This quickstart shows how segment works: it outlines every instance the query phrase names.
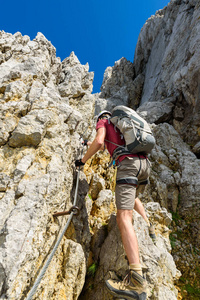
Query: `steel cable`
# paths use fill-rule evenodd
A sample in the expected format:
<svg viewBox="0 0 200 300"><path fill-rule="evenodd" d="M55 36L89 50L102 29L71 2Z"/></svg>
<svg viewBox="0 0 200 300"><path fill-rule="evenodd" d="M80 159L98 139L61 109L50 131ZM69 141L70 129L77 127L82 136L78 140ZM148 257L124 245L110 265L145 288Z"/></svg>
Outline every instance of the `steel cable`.
<svg viewBox="0 0 200 300"><path fill-rule="evenodd" d="M31 300L37 289L48 267L59 245L66 231L67 230L72 219L74 214L74 212L72 211L66 224L62 232L53 249L48 259L42 269L33 286L26 300ZM80 174L80 165L79 167L77 177L75 193L73 206L76 206L78 191L79 180ZM81 153L82 156L83 151L83 147Z"/></svg>

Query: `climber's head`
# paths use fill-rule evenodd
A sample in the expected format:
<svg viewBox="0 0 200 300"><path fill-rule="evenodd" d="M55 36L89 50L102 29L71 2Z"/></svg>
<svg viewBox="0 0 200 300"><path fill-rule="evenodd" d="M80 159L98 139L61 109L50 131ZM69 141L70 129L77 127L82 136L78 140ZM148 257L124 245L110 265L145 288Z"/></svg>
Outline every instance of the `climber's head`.
<svg viewBox="0 0 200 300"><path fill-rule="evenodd" d="M101 119L105 119L105 118L107 119L111 116L111 112L105 110L103 111L102 111L98 114L97 118L97 122Z"/></svg>

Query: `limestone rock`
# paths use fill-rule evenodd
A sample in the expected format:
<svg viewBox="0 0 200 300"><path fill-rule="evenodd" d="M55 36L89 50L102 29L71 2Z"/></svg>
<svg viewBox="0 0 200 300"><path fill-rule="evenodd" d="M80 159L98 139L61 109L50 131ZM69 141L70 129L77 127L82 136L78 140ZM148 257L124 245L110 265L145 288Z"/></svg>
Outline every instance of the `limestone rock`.
<svg viewBox="0 0 200 300"><path fill-rule="evenodd" d="M200 142L198 142L198 143L194 145L193 150L193 152L197 155L198 155L199 158L200 150Z"/></svg>
<svg viewBox="0 0 200 300"><path fill-rule="evenodd" d="M117 105L128 105L130 99L134 98L135 94L135 89L138 89L138 84L137 87L133 86L132 79L134 75L134 71L132 63L123 58L118 61L116 61L114 67L108 67L104 74L103 82L101 88L101 93L97 95L96 104L96 109L95 113L98 114L102 110L112 110L113 107Z"/></svg>
<svg viewBox="0 0 200 300"><path fill-rule="evenodd" d="M45 131L45 127L43 123L37 121L33 115L27 115L22 118L18 124L17 128L13 131L12 135L9 141L9 145L12 147L32 146L36 146L40 143L44 136L46 132Z"/></svg>
<svg viewBox="0 0 200 300"><path fill-rule="evenodd" d="M195 260L191 261L189 246L192 240L194 249L198 249L199 237L197 228L199 227L198 217L199 213L198 197L199 189L198 160L191 151L189 146L185 144L176 130L170 124L164 123L157 125L152 125L153 132L156 139L156 146L149 157L152 164L152 169L150 177L150 182L141 198L145 205L147 214L155 226L157 241L155 246L146 245L148 237L148 233L143 220L139 217L137 213L134 214L134 226L136 230L139 242L140 253L144 265L151 270L145 271L149 287L148 297L158 299L177 299L177 291L174 286L181 274L176 267L171 253L172 249L169 239L169 235L171 231L172 217L170 211L174 214L178 214L184 218L191 218L193 221L184 227L187 231L192 225L192 237L188 236L184 236L184 242L176 242L180 254L182 247L186 246L186 257L181 256L181 259L193 270L195 270L194 261L198 261L198 255L195 255ZM89 220L93 231L92 242L92 247L94 264L98 262L97 268L94 279L91 276L86 282L86 288L81 295L80 299L101 299L106 296L109 299L113 299L105 289L104 282L108 275L116 278L116 276L123 277L128 266L117 226L113 224L113 217L109 218L110 212L109 202L104 204L104 192L109 195L109 191L103 190L99 194L97 200L93 202L93 208L90 212L95 216ZM162 276L166 276L167 286L163 281ZM88 286L94 286L93 291L88 291ZM99 288L103 291L99 295ZM154 258L154 247L156 247L155 254ZM177 265L182 267L184 263ZM158 268L162 265L162 271ZM110 229L115 228L114 232ZM176 255L176 261L179 261ZM178 228L179 231L184 229ZM155 275L157 271L159 275Z"/></svg>
<svg viewBox="0 0 200 300"><path fill-rule="evenodd" d="M9 115L11 116L3 117L0 121L0 130L1 128L0 136L0 144L1 146L7 144L5 143L9 140L10 134L15 128L17 125L17 118L15 116Z"/></svg>
<svg viewBox="0 0 200 300"><path fill-rule="evenodd" d="M170 99L166 99L166 101L160 102L162 101L157 101L147 102L142 105L137 109L137 113L138 113L149 123L153 123L157 124L170 121L172 117L173 111L174 106Z"/></svg>
<svg viewBox="0 0 200 300"><path fill-rule="evenodd" d="M78 297L82 289L82 287L85 281L86 269L85 256L82 248L81 245L76 243L72 241L68 241L68 245L66 242L65 245L64 253L68 253L71 255L67 255L68 259L65 263L65 286L64 284L63 288L65 291L65 295L66 299L78 299ZM59 296L60 292L60 287L58 290ZM58 300L61 298L57 297Z"/></svg>
<svg viewBox="0 0 200 300"><path fill-rule="evenodd" d="M184 275L182 276L190 278L191 285L195 284L195 279L198 274L195 275L197 266L196 262L199 258L196 250L192 250L192 258L190 255L192 249L198 249L200 241L199 234L197 229L200 225L199 220L199 212L200 208L198 198L199 200L199 184L200 180L199 175L199 160L191 151L189 146L184 143L173 127L168 124L160 124L153 129L157 145L151 154L150 159L152 163L151 184L145 192L144 199L149 199L149 194L169 210L173 212L173 225L171 228L175 234L172 234L173 254L178 268ZM180 253L184 247L185 251L185 255L184 256Z"/></svg>
<svg viewBox="0 0 200 300"><path fill-rule="evenodd" d="M166 238L162 236L161 232L165 230L163 226L160 233L157 232L157 243L154 245L148 234L147 227L144 220L136 213L134 213L134 228L136 232L139 244L140 252L140 256L142 263L145 267L145 271L144 273L148 280L148 295L149 299L153 297L156 299L173 299L177 299L177 291L173 286L174 278L181 276L176 267L172 257L166 248ZM122 246L120 234L117 227L115 215L112 215L108 224L107 232L107 236L102 245L99 254L99 264L93 280L91 279L90 284L93 284L93 289L87 289L80 299L103 299L104 296L108 299L114 299L108 292L105 287L105 280L109 278L118 278L125 275L128 265L124 250ZM168 220L168 216L163 217L161 208L157 203L156 212L159 213L164 224L166 217ZM169 232L166 231L166 237ZM150 203L148 209L151 205ZM168 245L169 249L170 245Z"/></svg>
<svg viewBox="0 0 200 300"><path fill-rule="evenodd" d="M32 42L28 36L22 36L20 32L13 35L0 31L1 64L0 69L0 124L1 128L0 141L0 226L1 233L0 270L1 283L0 288L1 298L17 299L26 298L40 270L43 266L65 225L68 217L62 217L58 220L53 218L52 214L56 211L68 210L72 205L73 201L72 189L73 177L77 175L73 166L81 145L80 137L87 127L87 139L92 132L88 123L93 117L94 105L94 98L91 94L93 76L88 71L88 65L84 67L78 61L76 67L83 70L82 77L77 78L77 89L80 85L84 90L85 98L81 93L75 102L59 95L59 84L62 77L62 64L56 56L54 47L40 32ZM84 285L90 235L87 225L86 216L86 209L84 206L78 220L72 223L66 235L62 240L42 282L38 288L33 298L53 299L77 299ZM88 191L88 185L84 187L81 198L84 198ZM70 83L66 85L72 96L74 91ZM74 69L71 65L70 73L76 78ZM77 61L74 54L73 60Z"/></svg>
<svg viewBox="0 0 200 300"><path fill-rule="evenodd" d="M97 199L98 195L101 190L105 188L105 180L104 182L103 178L99 177L98 174L94 174L91 181L90 187L90 191L92 199Z"/></svg>
<svg viewBox="0 0 200 300"><path fill-rule="evenodd" d="M116 61L114 67L108 67L105 72L101 89L101 97L107 99L116 94L120 89L120 88L125 86L125 83L127 83L127 92L130 87L129 86L129 85L131 81L130 80L133 76L133 70L132 63L127 61L126 58L119 59L121 60Z"/></svg>
<svg viewBox="0 0 200 300"><path fill-rule="evenodd" d="M138 237L141 261L145 267L145 274L148 284L148 299L177 299L177 290L175 286L180 274L175 264L187 275L189 274L191 283L195 281L199 244L199 153L199 46L199 4L197 0L174 0L165 8L159 11L147 21L141 31L135 53L134 64L122 58L106 70L100 94L92 95L93 73L89 73L89 65L82 66L73 51L62 63L57 57L55 47L40 32L32 42L28 36L23 36L18 32L13 35L0 30L0 231L0 298L5 299L25 299L28 293L68 220L68 216L53 218L52 214L56 211L70 210L76 194L77 177L79 184L77 198L80 214L75 216L63 238L49 267L33 298L40 299L113 299L105 289L104 280L110 276L123 276L128 266L115 217L116 210L114 196L115 170L108 167L110 159L106 152L97 154L87 162L79 177L74 165L74 160L81 157L86 149L81 147L81 138L92 139L95 135L95 126L94 115L103 109L111 109L118 104L129 105L143 115L150 123L156 139L156 145L149 157L152 163L150 183L141 197L149 217L155 226L157 241L155 246L148 234L147 224L134 212L134 227ZM86 268L93 266L93 273L86 276ZM179 239L184 231L184 239ZM80 292L85 284L86 289Z"/></svg>
<svg viewBox="0 0 200 300"><path fill-rule="evenodd" d="M114 195L113 194L111 190L101 190L99 194L97 200L96 198L95 204L97 208L98 212L98 217L99 217L103 220L107 219L111 216L110 215L115 207Z"/></svg>
<svg viewBox="0 0 200 300"><path fill-rule="evenodd" d="M199 18L200 14L199 5L199 1L195 0L183 1L171 1L163 10L159 10L156 14L148 19L141 30L136 47L134 59L135 77L141 74L145 77L141 97L140 104L147 102L158 102L158 106L161 101L164 105L165 99L173 98L174 107L171 119L175 128L187 142L194 146L199 140L198 127L199 129L199 117L198 113L199 109L199 68L200 54L198 46L200 42L199 30Z"/></svg>
<svg viewBox="0 0 200 300"><path fill-rule="evenodd" d="M128 100L129 96L127 92L125 87L123 87L110 98L107 99L96 97L95 114L96 115L97 115L103 110L113 111L111 110L117 105L123 105L127 106L128 104Z"/></svg>
<svg viewBox="0 0 200 300"><path fill-rule="evenodd" d="M159 10L155 15L148 19L141 30L135 52L133 65L124 59L119 60L113 67L108 67L105 73L100 95L96 95L96 113L103 109L112 109L113 105L120 103L112 100L119 91L124 91L120 95L119 101L124 104L123 99L128 99L128 104L135 109L151 123L151 127L156 139L156 146L149 157L152 162L152 170L150 178L150 183L142 197L143 202L159 202L162 207L172 212L173 220L170 226L171 217L169 215L165 220L166 224L163 228L163 236L168 225L173 232L171 238L172 252L177 265L183 273L183 277L188 279L196 287L196 277L199 281L199 274L195 271L198 266L199 235L198 231L199 225L199 131L199 49L198 45L200 40L199 29L199 21L200 13L198 0L173 0L163 10ZM157 286L153 295L154 299L170 299L177 298L177 293L170 289L170 283L168 287ZM163 216L155 211L149 214L154 216L154 220L158 222L156 230L163 224ZM96 289L90 295L91 299L105 297L112 299L109 294L99 296ZM104 284L98 279L106 277L104 273L97 270L98 274L95 277L103 288ZM98 245L102 245L102 240L93 227L94 239L98 241ZM164 244L169 252L171 246L165 238L164 243L159 241L161 249ZM114 261L112 265L116 266L117 272L122 276L118 262ZM101 270L105 268L106 260L99 266ZM167 263L171 264L168 254L166 254ZM114 247L111 237L108 242ZM114 257L116 258L118 252L114 251ZM185 249L185 255L182 255L182 249ZM102 237L106 231L102 229ZM90 279L89 283L94 282ZM191 150L197 155L194 155Z"/></svg>
<svg viewBox="0 0 200 300"><path fill-rule="evenodd" d="M162 201L168 197L167 203L161 203L165 208L168 202L168 208L173 207L173 211L176 211L178 204L179 209L182 214L190 207L195 204L198 197L199 189L199 161L191 151L189 146L183 142L179 135L170 124L161 124L155 127L153 131L155 136L157 145L152 152L150 157L154 167L156 165L156 176L157 191L160 196L160 201ZM192 213L196 215L199 208L198 204ZM154 176L155 174L152 170L152 176ZM164 153L162 153L161 146ZM155 182L153 178L152 178L153 182ZM178 203L179 198L179 204Z"/></svg>
<svg viewBox="0 0 200 300"><path fill-rule="evenodd" d="M10 180L9 176L3 173L0 173L0 192L5 192L7 188L8 184Z"/></svg>
<svg viewBox="0 0 200 300"><path fill-rule="evenodd" d="M86 92L92 92L92 85L93 77L94 77L93 73L88 73L89 67L88 63L84 66L81 65L78 59L75 55L73 51L69 57L65 59L62 63L62 79L58 87L61 96L64 97L74 98L82 96L86 94Z"/></svg>
<svg viewBox="0 0 200 300"><path fill-rule="evenodd" d="M163 9L158 11L146 21L139 35L138 41L136 46L133 65L124 58L115 63L114 67L108 67L105 72L101 92L97 98L97 104L96 113L104 109L111 109L116 105L128 103L133 109L148 103L145 109L149 109L147 117L152 122L158 123L168 121L178 131L183 139L193 147L199 142L199 87L199 68L200 54L198 46L200 42L199 31L199 21L200 13L198 0L192 0L184 1L176 0L171 2ZM117 93L121 93L119 97L116 97ZM155 116L150 115L156 112Z"/></svg>

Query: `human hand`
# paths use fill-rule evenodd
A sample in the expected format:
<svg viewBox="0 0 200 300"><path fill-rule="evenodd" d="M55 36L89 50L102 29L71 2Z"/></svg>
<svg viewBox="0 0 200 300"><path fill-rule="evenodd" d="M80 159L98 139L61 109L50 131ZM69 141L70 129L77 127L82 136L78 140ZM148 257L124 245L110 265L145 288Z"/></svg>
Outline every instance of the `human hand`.
<svg viewBox="0 0 200 300"><path fill-rule="evenodd" d="M77 167L86 165L85 164L85 162L84 164L80 158L79 160L76 160L75 162L75 166Z"/></svg>
<svg viewBox="0 0 200 300"><path fill-rule="evenodd" d="M86 139L84 140L83 140L82 144L85 146L87 146L88 142L88 140Z"/></svg>

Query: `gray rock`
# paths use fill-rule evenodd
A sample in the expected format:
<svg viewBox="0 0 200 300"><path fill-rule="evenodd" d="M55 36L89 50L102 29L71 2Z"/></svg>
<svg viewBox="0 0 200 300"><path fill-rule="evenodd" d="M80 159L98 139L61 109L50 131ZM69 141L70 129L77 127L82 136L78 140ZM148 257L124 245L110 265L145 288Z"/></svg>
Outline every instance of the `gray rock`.
<svg viewBox="0 0 200 300"><path fill-rule="evenodd" d="M165 295L166 299L177 299L177 292L173 285L174 278L179 274L172 257L166 248L166 241L162 236L158 235L158 240L155 247L148 234L147 226L138 214L134 212L134 228L136 232L139 244L141 263L146 266L144 274L148 279L148 297L154 297L157 299L161 299ZM114 215L112 215L108 227L108 235L101 247L99 255L99 265L93 282L94 286L93 290L88 290L87 297L90 299L97 299L99 300L106 296L109 299L113 299L105 287L105 280L111 277L113 280L125 275L128 268L128 264L123 247L122 246L120 234L116 223L116 219ZM157 204L157 211L162 211L160 206ZM167 276L164 270L168 269ZM157 287L154 292L154 286L158 286ZM154 203L148 205L150 205L154 206ZM160 265L162 265L162 269L161 271ZM164 284L166 280L167 284ZM170 285L171 291L169 288Z"/></svg>
<svg viewBox="0 0 200 300"><path fill-rule="evenodd" d="M63 97L76 98L85 95L87 91L91 93L92 89L93 73L88 73L89 67L87 63L84 67L81 65L78 59L75 55L73 51L68 58L67 58L62 62L63 82L60 83L58 87L60 94Z"/></svg>
<svg viewBox="0 0 200 300"><path fill-rule="evenodd" d="M173 105L172 101L169 101L172 99L168 99L168 100L161 102L158 101L154 102L147 102L142 105L137 109L137 113L143 117L148 123L153 123L157 124L169 121L172 117L174 105Z"/></svg>
<svg viewBox="0 0 200 300"><path fill-rule="evenodd" d="M172 97L174 100L173 118L171 115L170 119L176 129L186 141L194 146L200 140L196 133L199 121L198 111L199 103L199 86L198 81L199 75L199 62L200 54L199 49L200 39L198 31L198 21L200 13L199 8L199 1L171 1L163 10L159 10L156 14L148 19L141 30L136 47L134 59L135 76L143 75L145 79L140 101L140 105L149 102L154 102L163 103L163 110L166 111L165 99Z"/></svg>
<svg viewBox="0 0 200 300"><path fill-rule="evenodd" d="M10 177L7 175L3 173L0 173L0 192L5 192L10 181Z"/></svg>
<svg viewBox="0 0 200 300"><path fill-rule="evenodd" d="M20 180L25 174L28 168L29 168L35 157L32 155L26 155L28 156L24 156L21 160L18 161L16 168L14 172L14 182L16 182L20 181Z"/></svg>
<svg viewBox="0 0 200 300"><path fill-rule="evenodd" d="M126 60L126 58L119 59L121 60L116 61L114 67L108 67L105 72L104 75L103 82L101 88L100 98L104 98L107 99L111 98L116 95L118 95L123 102L122 92L120 92L121 88L122 88L124 94L124 92L131 97L132 87L132 79L134 75L134 71L133 66L131 62Z"/></svg>
<svg viewBox="0 0 200 300"><path fill-rule="evenodd" d="M38 270L42 267L64 226L68 217L63 217L58 221L51 216L55 211L66 210L72 206L73 167L75 158L81 145L80 136L89 126L88 122L93 118L94 104L94 98L91 94L93 75L88 73L89 65L83 66L73 57L70 62L76 61L75 66L68 66L73 78L77 80L77 89L81 86L81 93L76 102L69 102L68 98L59 96L58 85L62 77L62 65L59 58L55 56L55 48L40 32L32 42L28 36L22 36L20 32L14 35L0 32L0 47L3 51L1 58L0 77L0 123L1 127L0 142L0 212L1 244L0 259L1 297L6 297L10 299L18 299L26 296L30 289L30 278L37 277ZM41 284L37 289L35 297L45 299L65 297L77 299L84 284L86 269L86 261L89 251L90 237L87 221L86 209L83 205L80 215L67 232L71 240L74 231L78 233L73 242L63 238L54 258L58 263L50 265ZM80 204L84 202L84 198L88 190L88 185L83 186ZM71 90L70 95L74 95L73 84L68 83L67 89ZM81 69L81 76L76 79L76 73ZM92 131L90 127L87 131L87 138ZM48 287L51 280L53 288ZM63 279L58 281L58 276ZM59 275L64 271L65 275ZM76 260L78 255L80 261Z"/></svg>
<svg viewBox="0 0 200 300"><path fill-rule="evenodd" d="M92 178L91 184L90 185L91 191L91 195L92 199L97 199L98 195L101 190L105 188L105 182L103 178L100 178L98 174L94 174Z"/></svg>
<svg viewBox="0 0 200 300"><path fill-rule="evenodd" d="M101 190L96 201L95 202L96 206L100 208L103 206L109 206L112 200L113 196L112 197L112 192L109 190Z"/></svg>
<svg viewBox="0 0 200 300"><path fill-rule="evenodd" d="M171 1L165 9L158 12L147 21L141 31L136 49L134 63L128 62L124 57L115 63L114 67L108 67L105 73L100 94L91 95L93 76L88 65L82 66L73 52L62 62L57 58L54 46L39 32L32 42L28 36L23 36L18 32L14 35L0 31L0 157L0 208L1 242L0 261L1 297L12 299L26 298L31 286L54 246L68 219L68 216L53 218L54 211L70 210L74 200L77 171L74 166L74 160L83 155L80 137L91 139L95 134L93 116L104 108L110 110L118 104L129 105L145 116L150 123L156 139L156 145L149 157L152 163L150 182L142 196L148 216L155 225L157 241L155 246L148 234L148 227L138 214L134 213L134 225L139 243L141 262L146 266L144 271L148 284L148 298L161 299L177 299L177 291L173 283L181 276L170 253L169 228L173 217L169 211L192 217L191 235L197 246L199 242L198 233L200 168L198 159L199 127L198 102L199 37L198 33L199 5L197 0L183 1ZM80 293L85 283L86 267L92 262L99 262L94 278L89 280L94 286L93 290L87 289L87 299L113 298L105 289L104 280L110 276L124 276L128 265L116 223L115 212L114 193L106 187L115 185L106 181L113 178L114 173L109 170L105 173L102 169L108 165L106 159L104 164L91 171L87 179L83 172L80 173L77 203L80 209L79 216L74 217L58 248L54 258L36 292L35 299L81 299ZM191 254L186 252L185 265L192 261ZM175 256L176 262L182 258L179 252ZM183 139L192 145L197 157L191 151L190 146ZM177 247L186 247L176 240ZM194 253L193 262L198 261ZM89 195L92 190L93 194L92 199ZM181 224L176 230L181 230Z"/></svg>
<svg viewBox="0 0 200 300"><path fill-rule="evenodd" d="M0 144L1 146L7 144L5 143L9 140L10 134L15 128L17 125L17 118L15 116L9 115L11 116L8 116L2 120L0 120L0 130L1 128L0 135Z"/></svg>
<svg viewBox="0 0 200 300"><path fill-rule="evenodd" d="M22 118L21 118L16 129L13 132L11 137L9 141L9 145L12 147L33 146L37 146L41 141L45 134L45 127L42 123L37 121L34 115L28 115Z"/></svg>
<svg viewBox="0 0 200 300"><path fill-rule="evenodd" d="M199 142L196 144L195 145L193 148L193 152L198 155L200 154L200 142Z"/></svg>

